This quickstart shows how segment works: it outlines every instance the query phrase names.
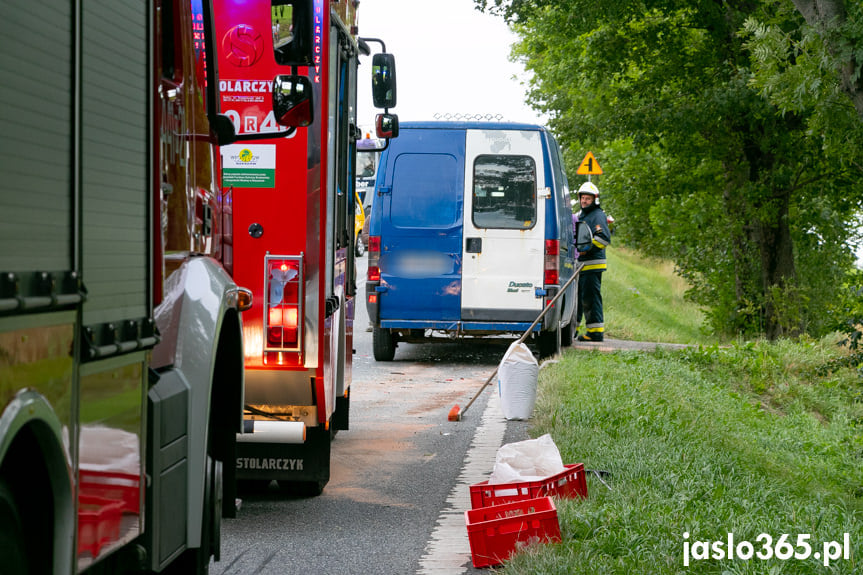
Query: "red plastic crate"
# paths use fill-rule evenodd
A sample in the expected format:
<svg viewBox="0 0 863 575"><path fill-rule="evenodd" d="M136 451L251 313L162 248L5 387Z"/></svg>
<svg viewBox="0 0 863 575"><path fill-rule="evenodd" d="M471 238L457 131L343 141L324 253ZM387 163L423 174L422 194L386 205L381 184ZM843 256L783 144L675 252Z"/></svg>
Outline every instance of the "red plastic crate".
<svg viewBox="0 0 863 575"><path fill-rule="evenodd" d="M473 509L548 496L554 496L566 498L572 498L576 497L587 498L587 486L583 463L567 464L564 471L541 480L491 485L486 481L475 484L470 487L471 504Z"/></svg>
<svg viewBox="0 0 863 575"><path fill-rule="evenodd" d="M530 544L541 542L561 542L561 537L556 507L550 497L533 499L464 511L473 564L477 568L498 565L522 548Z"/></svg>
<svg viewBox="0 0 863 575"><path fill-rule="evenodd" d="M140 513L140 479L138 475L124 473L81 469L79 473L79 494L89 496L120 501L124 504L121 511L136 514Z"/></svg>
<svg viewBox="0 0 863 575"><path fill-rule="evenodd" d="M79 495L78 534L78 554L88 550L93 557L98 556L102 546L118 538L119 534L123 505L122 501L108 499L87 495Z"/></svg>

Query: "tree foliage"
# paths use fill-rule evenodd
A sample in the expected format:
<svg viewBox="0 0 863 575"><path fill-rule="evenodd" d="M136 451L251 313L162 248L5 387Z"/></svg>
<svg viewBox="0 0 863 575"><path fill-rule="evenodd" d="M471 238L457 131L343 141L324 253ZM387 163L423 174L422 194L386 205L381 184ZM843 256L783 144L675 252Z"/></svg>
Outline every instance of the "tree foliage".
<svg viewBox="0 0 863 575"><path fill-rule="evenodd" d="M808 26L803 35L817 37L815 44L821 44L821 54L828 57L821 59L828 69L838 73L839 87L851 100L859 116L863 119L863 5L859 1L851 0L847 4L842 0L794 0L794 5L804 18Z"/></svg>
<svg viewBox="0 0 863 575"><path fill-rule="evenodd" d="M705 306L713 327L724 332L777 336L807 332L818 334L835 327L842 306L843 280L854 259L851 247L863 196L863 124L855 109L853 89L860 79L859 6L814 26L786 2L767 0L621 0L605 3L581 0L475 0L479 8L504 16L521 38L512 51L533 74L527 97L533 106L548 115L550 126L564 144L568 166L574 168L588 149L600 157L605 173L599 182L605 206L617 219L618 238L650 254L673 258L680 273L692 283L691 298Z"/></svg>

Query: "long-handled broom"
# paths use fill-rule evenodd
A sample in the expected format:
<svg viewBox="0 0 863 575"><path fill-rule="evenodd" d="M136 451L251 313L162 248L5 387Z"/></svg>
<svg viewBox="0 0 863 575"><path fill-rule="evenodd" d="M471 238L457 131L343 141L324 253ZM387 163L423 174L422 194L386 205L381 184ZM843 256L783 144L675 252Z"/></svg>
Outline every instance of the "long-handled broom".
<svg viewBox="0 0 863 575"><path fill-rule="evenodd" d="M572 282L577 278L584 264L578 261L574 272L548 304L544 307L530 326L520 337L516 343L523 343L531 333L533 329L543 318L563 294ZM465 413L488 385L489 385L497 374L499 368L498 364L486 381L462 410L458 404L453 406L449 412L448 417L448 421L460 421Z"/></svg>

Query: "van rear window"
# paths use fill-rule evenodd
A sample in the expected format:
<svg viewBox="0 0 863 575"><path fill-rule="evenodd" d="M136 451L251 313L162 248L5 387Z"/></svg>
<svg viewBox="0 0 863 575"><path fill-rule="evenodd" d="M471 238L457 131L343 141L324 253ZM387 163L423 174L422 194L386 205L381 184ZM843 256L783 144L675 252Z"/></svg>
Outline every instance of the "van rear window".
<svg viewBox="0 0 863 575"><path fill-rule="evenodd" d="M474 162L472 213L473 224L477 228L529 229L536 224L536 166L532 157L515 155L479 155Z"/></svg>
<svg viewBox="0 0 863 575"><path fill-rule="evenodd" d="M446 154L417 154L403 153L398 155L394 166L390 216L391 225L403 228L425 228L448 227L460 222L463 199L463 176L454 156Z"/></svg>

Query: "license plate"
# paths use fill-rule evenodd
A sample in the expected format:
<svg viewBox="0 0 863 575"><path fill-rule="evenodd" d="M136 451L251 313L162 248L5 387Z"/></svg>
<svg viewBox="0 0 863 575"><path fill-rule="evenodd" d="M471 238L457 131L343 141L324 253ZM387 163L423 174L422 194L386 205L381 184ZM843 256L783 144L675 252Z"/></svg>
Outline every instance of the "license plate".
<svg viewBox="0 0 863 575"><path fill-rule="evenodd" d="M417 279L437 276L452 273L453 269L453 262L452 258L443 254L431 253L414 253L410 254L404 254L397 259L395 269L395 275L403 277Z"/></svg>

